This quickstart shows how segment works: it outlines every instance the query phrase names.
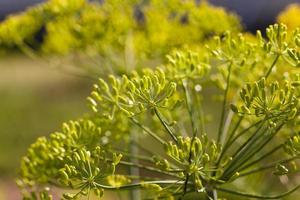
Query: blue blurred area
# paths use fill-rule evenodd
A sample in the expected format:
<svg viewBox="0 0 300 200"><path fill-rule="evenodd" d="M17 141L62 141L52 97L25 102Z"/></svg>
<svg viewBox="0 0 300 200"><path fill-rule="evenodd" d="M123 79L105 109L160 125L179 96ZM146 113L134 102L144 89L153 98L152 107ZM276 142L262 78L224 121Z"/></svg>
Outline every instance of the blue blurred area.
<svg viewBox="0 0 300 200"><path fill-rule="evenodd" d="M254 31L258 29L264 30L268 25L274 23L279 12L283 10L286 6L292 3L300 3L300 0L211 0L209 1L215 5L223 6L241 16L243 24L247 30Z"/></svg>
<svg viewBox="0 0 300 200"><path fill-rule="evenodd" d="M5 18L5 16L9 15L9 14L21 11L32 5L34 5L38 3L45 1L43 0L0 0L0 18L1 20Z"/></svg>
<svg viewBox="0 0 300 200"><path fill-rule="evenodd" d="M282 10L289 4L294 3L300 3L300 0L209 0L212 4L221 6L225 7L230 10L235 12L242 17L243 24L247 30L254 31L258 29L264 29L268 25L274 23L277 15ZM29 6L33 5L37 3L45 1L46 0L0 0L0 19L4 19L6 15L23 10ZM200 0L194 0L199 2Z"/></svg>

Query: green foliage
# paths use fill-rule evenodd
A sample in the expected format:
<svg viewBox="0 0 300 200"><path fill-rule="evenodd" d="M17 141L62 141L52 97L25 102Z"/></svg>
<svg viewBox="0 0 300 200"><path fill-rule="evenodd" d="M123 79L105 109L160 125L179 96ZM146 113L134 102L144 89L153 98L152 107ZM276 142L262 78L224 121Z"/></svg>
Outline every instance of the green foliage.
<svg viewBox="0 0 300 200"><path fill-rule="evenodd" d="M35 180L38 182L46 182L50 179L57 179L57 168L63 167L61 161L63 161L68 157L70 153L77 150L78 148L86 146L92 148L97 144L95 138L99 138L101 134L101 130L91 121L82 121L74 122L72 121L68 123L63 124L63 128L61 132L54 133L50 135L50 140L48 140L44 137L39 138L37 142L32 145L30 153L24 158L21 165L24 166L24 170L22 172L22 176L27 178L29 180ZM39 162L30 162L35 159ZM39 175L43 174L43 176Z"/></svg>
<svg viewBox="0 0 300 200"><path fill-rule="evenodd" d="M61 132L51 134L49 139L41 138L30 147L22 162L20 184L29 191L37 186L58 186L76 190L71 194L63 194L64 199L74 199L85 196L89 197L93 190L100 198L106 190L142 189L146 198L181 198L190 193L216 200L218 194L229 193L243 198L276 199L287 196L299 188L300 184L296 185L292 190L272 196L240 192L234 188L239 184L237 180L246 180L254 174L272 171L275 176L291 176L298 172L299 150L299 100L300 92L299 75L299 30L288 32L286 26L276 24L267 29L267 37L263 38L259 31L256 38L227 32L221 37L215 37L216 43L209 46L207 50L200 53L192 51L178 51L167 56L167 63L155 69L146 69L142 72L135 72L131 75L110 76L108 80L99 79L88 99L91 112L87 118L65 124ZM213 118L214 129L207 129L205 100L220 104L220 110ZM147 150L138 142L146 137L145 134L151 136L161 150L160 152L154 148ZM140 154L132 154L125 148L120 148L129 142L141 149ZM125 171L128 167L139 168L141 172L137 177ZM260 193L260 184L251 185L247 185ZM129 137L127 133L137 133L137 142ZM149 177L145 175L145 171L154 173ZM115 137L119 140L109 140L108 137ZM109 143L103 143L104 138L108 139ZM271 184L266 178L264 184ZM216 85L211 93L211 85Z"/></svg>
<svg viewBox="0 0 300 200"><path fill-rule="evenodd" d="M288 154L293 155L298 155L300 151L300 139L299 141L300 137L298 133L297 135L294 136L288 140L285 144L285 150Z"/></svg>
<svg viewBox="0 0 300 200"><path fill-rule="evenodd" d="M167 82L164 73L160 68L155 71L146 71L142 77L138 77L138 76L130 78L124 75L121 80L117 79L111 75L110 78L111 91L109 88L108 84L102 79L99 80L99 84L93 86L95 90L91 93L91 97L88 98L92 106L93 110L111 118L115 117L114 116L114 112L118 109L124 111L127 115L132 116L143 112L148 109L152 109L158 107L168 107L169 99L173 94L176 89L176 84L173 82ZM108 112L105 110L109 109Z"/></svg>
<svg viewBox="0 0 300 200"><path fill-rule="evenodd" d="M241 115L254 115L257 117L262 117L266 119L277 120L281 117L285 119L294 119L297 113L298 101L299 101L298 96L293 85L298 82L290 82L286 81L284 86L280 87L277 81L272 82L270 85L266 86L265 80L263 77L261 80L256 82L252 85L248 84L247 87L242 89L240 94L243 104L240 108L234 108L233 110Z"/></svg>
<svg viewBox="0 0 300 200"><path fill-rule="evenodd" d="M221 34L226 30L237 31L241 29L239 21L235 15L226 13L223 9L214 7L204 2L198 5L193 0L183 1L179 0L165 1L156 0L146 1L129 0L123 1L114 1L110 0L100 3L83 0L50 0L42 4L33 7L22 13L10 16L0 24L0 47L7 50L14 49L18 49L31 56L38 54L47 55L61 55L76 54L76 62L82 57L89 60L95 62L103 67L116 66L121 68L125 66L131 68L153 59L160 59L174 47L188 46L197 48L200 43L216 34ZM220 22L223 26L218 26ZM116 67L112 68L116 71Z"/></svg>
<svg viewBox="0 0 300 200"><path fill-rule="evenodd" d="M191 51L187 51L179 52L181 51L176 51L171 54L167 56L168 63L164 68L165 72L166 70L167 77L168 75L170 79L174 79L178 81L181 81L185 79L200 79L210 70L210 66L205 62L203 61L198 53Z"/></svg>
<svg viewBox="0 0 300 200"><path fill-rule="evenodd" d="M203 135L200 140L198 137L189 138L191 137L184 137L179 136L177 139L177 143L169 142L165 145L165 153L169 156L170 162L175 161L177 165L181 165L180 169L175 168L170 166L169 161L165 159L161 161L156 162L156 165L162 165L163 169L167 171L174 172L181 172L179 176L184 179L185 178L189 179L194 184L196 192L201 192L205 191L205 180L214 179L211 176L211 172L215 170L213 162L219 157L220 149L214 141L208 141L207 135ZM187 186L184 184L184 189L181 185L185 192L187 190Z"/></svg>

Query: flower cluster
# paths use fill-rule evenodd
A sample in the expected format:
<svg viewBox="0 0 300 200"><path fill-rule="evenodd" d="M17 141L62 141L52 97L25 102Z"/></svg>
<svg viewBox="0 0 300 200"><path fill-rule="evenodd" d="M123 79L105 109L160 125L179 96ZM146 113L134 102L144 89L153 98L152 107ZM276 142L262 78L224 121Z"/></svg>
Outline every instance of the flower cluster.
<svg viewBox="0 0 300 200"><path fill-rule="evenodd" d="M89 118L65 124L62 132L51 134L49 139L42 137L30 147L22 162L20 184L31 191L40 185L65 187L75 190L72 194L66 193L62 195L66 199L74 199L89 196L93 191L100 198L105 190L141 189L144 198L183 198L191 194L200 197L216 200L219 192L250 198L269 199L283 198L300 188L300 183L291 190L274 196L253 194L231 189L240 184L236 180L258 173L263 174L270 170L277 176L292 175L297 172L297 160L299 160L299 114L300 78L298 64L299 58L298 30L289 34L284 24L269 26L266 39L258 32L257 37L232 34L228 32L222 37L216 37L216 44L212 44L203 54L191 51L178 51L167 56L167 62L161 67L145 70L122 76L111 75L106 79L99 79L88 99L89 105L92 109ZM213 112L203 105L207 105L218 108L221 112ZM263 188L256 184L252 187L258 192L263 192ZM211 112L212 124L206 120L207 112ZM139 169L138 174L127 173L131 168ZM38 191L42 198L47 199L45 190ZM137 147L137 151L133 152L126 146ZM270 181L265 179L266 185L274 184ZM213 101L216 93L219 97L217 101ZM211 87L215 82L219 88ZM102 142L104 138L108 139L106 143ZM210 59L205 57L210 52ZM144 138L151 136L149 141ZM150 148L146 145L151 142Z"/></svg>

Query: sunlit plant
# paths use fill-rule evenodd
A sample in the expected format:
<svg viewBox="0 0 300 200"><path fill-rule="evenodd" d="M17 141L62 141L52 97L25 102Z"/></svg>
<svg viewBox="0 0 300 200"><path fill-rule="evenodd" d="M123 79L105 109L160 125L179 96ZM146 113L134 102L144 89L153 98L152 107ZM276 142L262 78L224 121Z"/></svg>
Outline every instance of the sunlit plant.
<svg viewBox="0 0 300 200"><path fill-rule="evenodd" d="M53 133L47 138L41 136L28 150L28 154L22 158L20 177L18 183L22 189L25 199L52 199L51 191L54 187L68 189L62 196L63 199L79 199L88 198L93 194L101 198L106 190L142 190L141 199L178 199L189 198L190 193L200 199L211 199L226 198L227 193L242 199L280 199L293 193L300 187L299 183L287 191L275 191L271 189L273 182L271 177L263 179L263 183L251 184L251 178L257 174L263 175L269 172L275 177L288 177L287 185L298 171L298 161L300 157L300 117L299 113L300 77L300 33L298 29L288 33L286 26L276 24L266 29L266 39L258 30L256 39L247 39L241 34L226 33L220 37L215 37L215 44L210 45L206 51L199 52L189 51L175 51L167 56L167 62L155 69L146 69L141 72L135 72L130 75L110 76L107 80L99 79L88 98L88 104L92 111L81 119L64 123L61 131ZM140 149L138 154L132 154L128 149L128 144L135 145ZM130 166L140 170L138 175L133 175L127 171ZM208 114L214 106L218 109L217 113ZM153 138L150 145L144 142L147 137ZM238 187L242 181L247 187ZM132 133L137 135L132 142ZM267 192L262 190L267 186Z"/></svg>
<svg viewBox="0 0 300 200"><path fill-rule="evenodd" d="M300 25L300 5L299 3L289 4L278 16L277 19L278 22L286 24L289 28L294 28L292 29L299 27Z"/></svg>
<svg viewBox="0 0 300 200"><path fill-rule="evenodd" d="M50 55L60 58L65 63L70 60L71 64L86 69L91 77L96 72L119 71L129 71L143 65L155 66L173 47L198 47L201 42L227 30L235 32L241 29L240 21L236 15L227 13L224 9L212 6L205 2L197 3L193 0L184 1L180 0L163 1L159 0L142 1L138 0L112 0L98 1L76 0L50 0L31 8L24 12L10 16L0 24L0 49L8 50L19 50L32 57L46 58Z"/></svg>

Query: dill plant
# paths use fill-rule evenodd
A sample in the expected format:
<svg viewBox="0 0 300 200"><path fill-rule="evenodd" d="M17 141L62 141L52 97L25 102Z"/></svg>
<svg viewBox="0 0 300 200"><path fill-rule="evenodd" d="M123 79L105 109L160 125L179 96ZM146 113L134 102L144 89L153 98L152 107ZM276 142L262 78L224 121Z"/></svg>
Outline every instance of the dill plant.
<svg viewBox="0 0 300 200"><path fill-rule="evenodd" d="M142 199L185 199L192 193L199 199L211 199L226 198L227 193L242 199L281 199L298 190L300 183L295 184L291 190L276 192L270 189L272 183L271 178L264 178L262 183L251 184L251 177L269 172L272 176L288 177L291 181L298 171L298 161L300 157L299 113L300 77L300 34L299 30L288 31L284 24L276 24L267 28L265 39L258 30L256 38L245 37L241 34L232 34L228 31L220 37L215 37L213 43L204 51L175 51L167 56L167 62L154 69L147 69L127 75L119 76L110 76L106 79L99 79L87 100L91 111L81 119L64 123L61 130L52 134L47 138L42 136L29 148L21 163L20 177L17 182L22 189L25 199L52 199L51 192L52 187L63 188L74 191L64 193L61 199L78 199L89 198L92 192L100 198L108 190L142 190ZM214 128L208 128L209 123L207 106L213 99L218 105L218 114L213 114L212 124ZM135 145L140 149L139 154L131 154L126 145ZM128 171L129 167L140 168L140 175L131 175ZM153 143L150 148L142 143L149 136ZM248 186L242 189L237 186L243 180ZM267 185L268 192L263 194L263 185ZM132 132L138 136L132 141ZM134 158L138 161L133 163L130 158ZM247 192L248 188L257 193Z"/></svg>
<svg viewBox="0 0 300 200"><path fill-rule="evenodd" d="M89 76L100 73L128 71L142 65L148 65L155 66L173 47L184 47L197 48L201 42L227 30L235 32L241 29L240 21L236 15L225 12L223 8L214 7L205 2L197 4L192 0L185 1L177 0L164 1L156 0L145 1L137 0L106 0L101 2L82 0L50 0L17 14L12 15L0 23L0 48L7 52L18 50L34 58L43 58L51 62L54 58L61 62L77 66L77 69L85 69ZM51 58L47 59L50 54Z"/></svg>

